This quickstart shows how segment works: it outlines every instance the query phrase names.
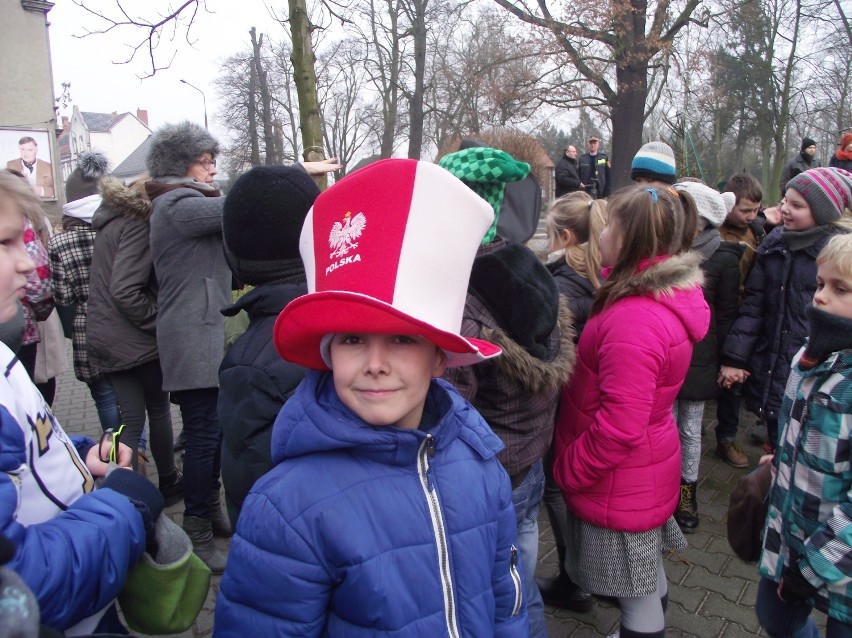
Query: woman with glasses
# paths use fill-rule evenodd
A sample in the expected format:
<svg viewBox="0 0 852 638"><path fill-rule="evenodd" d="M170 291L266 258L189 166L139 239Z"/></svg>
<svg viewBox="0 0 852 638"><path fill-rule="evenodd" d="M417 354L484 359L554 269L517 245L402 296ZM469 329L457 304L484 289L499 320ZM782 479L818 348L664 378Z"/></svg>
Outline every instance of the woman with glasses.
<svg viewBox="0 0 852 638"><path fill-rule="evenodd" d="M183 526L193 543L195 553L216 573L224 571L226 556L214 545L214 536L231 536L231 527L220 506L220 469L221 435L217 412L218 388L218 369L224 354L224 317L219 310L231 303L231 273L224 256L222 237L222 197L215 179L219 144L206 129L190 122L165 125L154 134L147 159L147 165L151 180L145 186L154 208L150 220L150 249L158 284L156 333L164 388L180 408L185 439L183 468L185 505Z"/></svg>

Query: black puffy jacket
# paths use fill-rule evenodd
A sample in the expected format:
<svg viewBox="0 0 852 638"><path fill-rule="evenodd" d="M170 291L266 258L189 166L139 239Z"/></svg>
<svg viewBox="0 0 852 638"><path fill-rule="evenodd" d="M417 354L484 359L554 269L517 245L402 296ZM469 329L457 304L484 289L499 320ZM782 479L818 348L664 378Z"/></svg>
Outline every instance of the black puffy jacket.
<svg viewBox="0 0 852 638"><path fill-rule="evenodd" d="M305 368L284 360L276 351L272 340L273 328L277 316L289 302L307 292L307 285L278 284L258 286L221 312L227 316L233 316L243 309L249 314L250 325L227 351L219 370L219 384L218 413L223 435L221 470L229 516L234 526L245 498L256 481L272 468L271 451L272 426L282 406L293 393L307 372Z"/></svg>
<svg viewBox="0 0 852 638"><path fill-rule="evenodd" d="M710 325L706 336L694 345L693 354L685 381L678 395L678 399L692 401L703 401L715 398L720 390L717 381L721 363L721 348L731 327L737 316L739 296L740 259L745 249L744 245L723 241L714 253L700 265L705 278L702 287L705 300L710 308Z"/></svg>
<svg viewBox="0 0 852 638"><path fill-rule="evenodd" d="M808 321L804 310L812 301L816 288L816 256L834 233L844 231L827 226L828 233L806 248L794 251L789 249L783 239L783 227L777 227L761 242L754 264L746 282L745 293L737 318L726 338L722 353L722 364L748 369L751 374L745 386L746 405L749 410L770 419L777 419L792 359L808 335Z"/></svg>
<svg viewBox="0 0 852 638"><path fill-rule="evenodd" d="M589 316L593 300L595 289L591 281L578 273L566 262L563 257L558 260L545 265L553 277L559 289L560 294L565 300L571 312L574 331L574 344L578 342L583 329Z"/></svg>

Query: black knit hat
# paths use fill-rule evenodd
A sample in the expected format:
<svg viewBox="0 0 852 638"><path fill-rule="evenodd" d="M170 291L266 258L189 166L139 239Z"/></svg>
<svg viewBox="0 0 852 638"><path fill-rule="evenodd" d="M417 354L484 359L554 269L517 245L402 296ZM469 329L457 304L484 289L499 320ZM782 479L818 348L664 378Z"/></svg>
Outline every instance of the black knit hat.
<svg viewBox="0 0 852 638"><path fill-rule="evenodd" d="M223 212L223 237L226 258L235 276L244 283L254 285L268 283L290 277L298 271L304 277L299 245L301 230L308 212L319 194L319 189L313 180L300 165L287 166L262 166L253 168L235 181L225 200Z"/></svg>
<svg viewBox="0 0 852 638"><path fill-rule="evenodd" d="M816 141L808 137L804 137L802 140L801 147L800 151L803 151L810 146L816 146Z"/></svg>
<svg viewBox="0 0 852 638"><path fill-rule="evenodd" d="M66 201L71 202L79 200L89 196L98 194L98 181L108 173L108 159L102 153L95 151L87 151L80 154L77 161L77 166L68 177L65 185Z"/></svg>

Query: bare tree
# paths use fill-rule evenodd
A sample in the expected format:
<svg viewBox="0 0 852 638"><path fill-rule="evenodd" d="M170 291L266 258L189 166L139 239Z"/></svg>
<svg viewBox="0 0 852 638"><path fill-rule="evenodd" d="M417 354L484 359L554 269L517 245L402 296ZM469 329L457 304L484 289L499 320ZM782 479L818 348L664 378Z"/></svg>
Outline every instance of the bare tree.
<svg viewBox="0 0 852 638"><path fill-rule="evenodd" d="M608 110L612 125L612 155L614 186L629 182L629 169L632 158L642 143L642 125L647 109L649 70L655 57L671 48L677 35L688 23L698 21L693 16L701 0L686 0L675 5L669 0L661 0L653 4L645 0L616 0L606 3L572 4L566 8L564 17L555 16L547 0L537 0L536 9L522 0L493 0L524 22L549 31L579 75L596 88Z"/></svg>

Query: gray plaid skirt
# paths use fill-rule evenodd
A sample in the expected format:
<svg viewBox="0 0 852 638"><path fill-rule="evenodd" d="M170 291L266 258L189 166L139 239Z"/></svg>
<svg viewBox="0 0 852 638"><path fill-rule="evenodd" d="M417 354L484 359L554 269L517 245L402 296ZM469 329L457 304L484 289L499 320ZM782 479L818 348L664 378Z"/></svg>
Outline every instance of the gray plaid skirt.
<svg viewBox="0 0 852 638"><path fill-rule="evenodd" d="M674 549L683 549L687 547L686 539L672 516L660 527L644 532L622 532L599 527L576 517L568 508L568 528L570 541L566 548L566 568L572 580L586 590L596 594L617 597L633 597L651 594L657 589L657 565L661 553Z"/></svg>

